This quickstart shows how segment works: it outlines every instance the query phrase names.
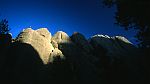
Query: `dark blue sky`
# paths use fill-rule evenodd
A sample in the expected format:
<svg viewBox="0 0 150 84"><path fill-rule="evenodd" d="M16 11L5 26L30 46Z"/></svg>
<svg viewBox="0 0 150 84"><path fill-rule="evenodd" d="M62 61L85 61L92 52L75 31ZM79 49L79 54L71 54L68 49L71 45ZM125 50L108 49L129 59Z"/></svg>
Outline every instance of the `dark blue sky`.
<svg viewBox="0 0 150 84"><path fill-rule="evenodd" d="M111 8L107 8L102 6L101 0L0 0L0 19L4 19L4 18L8 19L9 23L9 27L11 28L11 31L10 31L13 35L13 37L16 37L19 33L21 31L25 28L32 26L33 29L37 29L41 27L45 27L49 29L49 31L53 34L60 30L64 31L70 35L74 32L76 31L81 33L85 35L87 38L95 34L106 34L112 36L116 35L120 35L124 36L133 42L134 39L133 36L135 32L129 31L128 32L119 27L114 24L115 20L114 18L115 12L115 7Z"/></svg>

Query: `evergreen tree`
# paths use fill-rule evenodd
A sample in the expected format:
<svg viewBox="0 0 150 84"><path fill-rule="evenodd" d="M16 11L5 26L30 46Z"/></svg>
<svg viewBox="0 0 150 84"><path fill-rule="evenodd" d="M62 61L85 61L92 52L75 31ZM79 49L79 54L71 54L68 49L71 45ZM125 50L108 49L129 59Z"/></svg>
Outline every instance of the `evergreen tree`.
<svg viewBox="0 0 150 84"><path fill-rule="evenodd" d="M1 20L0 25L0 34L8 34L10 30L8 25L8 21L6 19L2 19L4 20Z"/></svg>

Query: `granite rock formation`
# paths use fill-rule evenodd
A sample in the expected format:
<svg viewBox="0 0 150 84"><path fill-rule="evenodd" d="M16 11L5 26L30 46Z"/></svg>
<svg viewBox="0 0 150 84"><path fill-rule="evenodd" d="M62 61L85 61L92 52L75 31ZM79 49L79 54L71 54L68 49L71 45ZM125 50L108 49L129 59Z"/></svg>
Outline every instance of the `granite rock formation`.
<svg viewBox="0 0 150 84"><path fill-rule="evenodd" d="M20 33L17 38L16 37L5 51L10 53L3 54L4 63L0 64L3 69L1 69L1 72L5 72L1 75L5 77L1 81L7 79L12 81L17 84L39 84L60 83L58 82L65 83L76 83L74 84L83 83L103 84L118 83L129 83L130 80L134 82L138 80L142 81L143 74L141 70L141 66L139 66L140 57L138 53L139 49L136 47L129 41L124 37L120 36L116 36L112 37L105 35L95 35L87 40L81 33L75 32L70 36L66 34L66 33L62 31L58 31L57 33L52 36L50 32L45 28L41 28L36 30L30 29L32 28L27 28Z"/></svg>

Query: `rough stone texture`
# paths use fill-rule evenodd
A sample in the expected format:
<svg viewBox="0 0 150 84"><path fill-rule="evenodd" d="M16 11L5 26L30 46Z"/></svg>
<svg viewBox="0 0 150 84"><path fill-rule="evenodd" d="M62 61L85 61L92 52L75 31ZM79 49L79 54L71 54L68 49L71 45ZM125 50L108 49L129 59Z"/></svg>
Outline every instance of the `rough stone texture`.
<svg viewBox="0 0 150 84"><path fill-rule="evenodd" d="M36 49L38 53L41 58L45 64L48 62L50 53L53 51L51 50L55 50L54 49L51 43L49 42L51 42L50 38L51 40L51 35L48 30L44 28L45 29L41 28L43 29L33 30L30 28L28 28L26 29L20 33L16 40L17 41L21 42L22 43L27 43L31 45L31 47L32 45L34 49L35 47L35 51Z"/></svg>
<svg viewBox="0 0 150 84"><path fill-rule="evenodd" d="M49 42L51 42L51 37L52 37L50 32L49 32L47 28L41 28L36 30L41 36L45 37L48 41Z"/></svg>
<svg viewBox="0 0 150 84"><path fill-rule="evenodd" d="M57 60L57 58L62 60L66 59L65 58L61 51L57 48L55 48L50 55L49 61L50 63L54 61L55 61L55 57Z"/></svg>
<svg viewBox="0 0 150 84"><path fill-rule="evenodd" d="M54 40L51 41L51 42L54 48L58 48L58 43Z"/></svg>
<svg viewBox="0 0 150 84"><path fill-rule="evenodd" d="M5 52L10 52L5 54L4 53L5 60L0 64L1 72L3 79L8 79L17 81L17 84L26 84L30 83L35 84L46 84L53 83L55 84L59 82L64 83L68 83L70 79L71 81L70 83L80 84L78 83L86 84L90 83L97 84L108 84L112 83L119 84L123 82L136 81L142 79L143 75L139 75L141 74L139 65L138 52L140 52L132 43L122 36L118 36L110 37L107 35L98 35L92 36L88 41L82 34L75 32L70 38L66 33L62 31L58 31L53 37L51 34L46 28L42 28L37 30L34 30L30 28L26 28L28 29L23 30Z"/></svg>
<svg viewBox="0 0 150 84"><path fill-rule="evenodd" d="M64 32L62 31L58 31L52 38L52 40L54 40L58 43L66 43L71 42L71 40L69 36Z"/></svg>

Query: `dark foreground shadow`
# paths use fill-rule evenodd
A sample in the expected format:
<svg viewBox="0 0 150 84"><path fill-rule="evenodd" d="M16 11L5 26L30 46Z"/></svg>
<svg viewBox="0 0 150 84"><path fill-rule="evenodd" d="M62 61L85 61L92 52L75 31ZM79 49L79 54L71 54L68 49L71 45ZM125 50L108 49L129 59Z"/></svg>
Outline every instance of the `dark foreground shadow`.
<svg viewBox="0 0 150 84"><path fill-rule="evenodd" d="M59 44L58 48L62 51L63 55L65 55L65 59L62 59L57 56L55 56L59 58L55 58L53 62L48 64L43 64L43 62L40 57L38 53L30 44L16 42L10 44L6 47L0 48L0 79L0 84L11 84L9 83L16 84L56 84L60 83L73 84L109 84L113 83L118 84L124 84L132 82L137 83L143 83L144 79L142 77L144 76L143 71L143 67L142 63L139 63L139 59L141 58L132 54L129 56L125 56L130 58L124 59L123 57L117 56L115 57L121 57L119 58L113 58L107 57L107 55L108 51L103 48L102 46L98 45L97 47L92 47L94 48L88 54L82 49L82 45L80 48L77 43L63 43ZM93 46L95 45L91 43L90 43ZM148 77L143 77L146 78Z"/></svg>
<svg viewBox="0 0 150 84"><path fill-rule="evenodd" d="M5 59L3 59L4 61L3 65L1 69L1 77L0 81L1 83L10 84L10 83L17 84L36 84L40 83L41 79L40 78L41 70L43 69L43 65L44 66L42 61L40 57L39 56L38 52L30 45L29 44L14 42L16 43L11 44L11 45L7 50L7 51L5 55Z"/></svg>

